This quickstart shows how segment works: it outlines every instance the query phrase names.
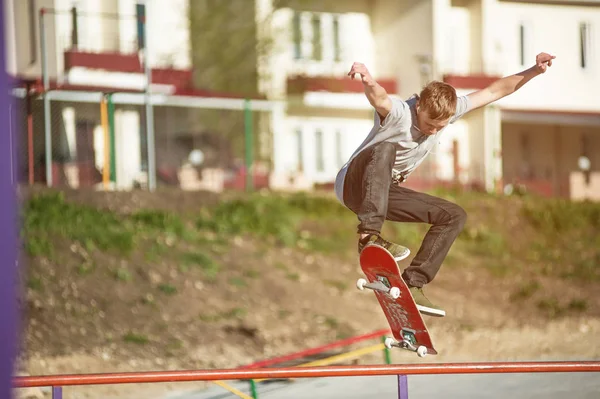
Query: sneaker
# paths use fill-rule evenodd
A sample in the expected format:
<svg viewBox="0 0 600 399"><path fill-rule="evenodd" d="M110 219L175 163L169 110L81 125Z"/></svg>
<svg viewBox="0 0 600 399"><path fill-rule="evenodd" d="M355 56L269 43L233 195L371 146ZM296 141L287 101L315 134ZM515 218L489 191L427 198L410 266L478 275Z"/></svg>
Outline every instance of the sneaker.
<svg viewBox="0 0 600 399"><path fill-rule="evenodd" d="M425 296L422 287L409 287L409 290L417 306L417 309L423 314L427 315L440 317L444 317L446 313L443 309L431 303L431 301Z"/></svg>
<svg viewBox="0 0 600 399"><path fill-rule="evenodd" d="M405 247L388 241L384 239L378 235L373 234L368 236L364 239L358 241L358 251L360 255L365 246L371 244L375 244L383 247L389 251L392 255L396 261L400 261L404 259L409 256L410 250Z"/></svg>

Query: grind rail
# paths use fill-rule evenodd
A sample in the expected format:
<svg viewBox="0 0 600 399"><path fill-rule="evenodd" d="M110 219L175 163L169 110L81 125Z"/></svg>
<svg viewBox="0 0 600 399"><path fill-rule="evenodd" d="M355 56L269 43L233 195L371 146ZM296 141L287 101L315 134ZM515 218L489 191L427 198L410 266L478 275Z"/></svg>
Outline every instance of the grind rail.
<svg viewBox="0 0 600 399"><path fill-rule="evenodd" d="M36 376L18 377L12 381L16 388L37 387L52 387L53 399L62 399L62 386L143 383L154 383L233 380L300 378L335 377L370 376L398 375L398 399L408 399L407 375L457 374L527 373L582 372L600 372L600 361L581 361L577 362L565 361L563 362L519 362L463 363L410 364L347 366L293 367L282 368L224 369L202 370L112 373L71 375Z"/></svg>

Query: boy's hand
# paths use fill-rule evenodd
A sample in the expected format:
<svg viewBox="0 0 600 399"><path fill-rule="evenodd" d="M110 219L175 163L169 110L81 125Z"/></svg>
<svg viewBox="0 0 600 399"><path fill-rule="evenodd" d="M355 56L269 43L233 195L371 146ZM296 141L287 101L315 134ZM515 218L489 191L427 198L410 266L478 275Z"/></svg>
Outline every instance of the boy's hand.
<svg viewBox="0 0 600 399"><path fill-rule="evenodd" d="M355 62L352 66L350 72L347 74L353 79L361 79L363 84L373 85L374 81L368 70L365 65L361 63Z"/></svg>
<svg viewBox="0 0 600 399"><path fill-rule="evenodd" d="M537 72L541 74L545 73L548 67L552 66L552 60L556 58L557 57L546 53L542 52L536 56L536 65L535 65Z"/></svg>

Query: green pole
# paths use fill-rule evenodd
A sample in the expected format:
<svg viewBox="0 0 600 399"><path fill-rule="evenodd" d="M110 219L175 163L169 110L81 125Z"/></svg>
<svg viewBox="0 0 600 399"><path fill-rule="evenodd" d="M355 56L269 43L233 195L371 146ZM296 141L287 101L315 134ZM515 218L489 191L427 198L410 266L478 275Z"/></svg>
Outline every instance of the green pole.
<svg viewBox="0 0 600 399"><path fill-rule="evenodd" d="M244 104L244 111L245 143L246 183L246 191L253 191L253 130L252 115L251 102L249 99L245 99Z"/></svg>
<svg viewBox="0 0 600 399"><path fill-rule="evenodd" d="M107 94L107 107L109 130L110 152L110 181L116 184L116 147L115 132L114 109L114 104L112 100L112 93Z"/></svg>
<svg viewBox="0 0 600 399"><path fill-rule="evenodd" d="M258 393L256 388L256 384L254 380L250 380L250 384L251 394L253 399L258 399Z"/></svg>
<svg viewBox="0 0 600 399"><path fill-rule="evenodd" d="M386 364L390 364L392 363L390 350L386 347L388 346L384 346L384 356ZM384 344L387 336L382 336L381 339Z"/></svg>

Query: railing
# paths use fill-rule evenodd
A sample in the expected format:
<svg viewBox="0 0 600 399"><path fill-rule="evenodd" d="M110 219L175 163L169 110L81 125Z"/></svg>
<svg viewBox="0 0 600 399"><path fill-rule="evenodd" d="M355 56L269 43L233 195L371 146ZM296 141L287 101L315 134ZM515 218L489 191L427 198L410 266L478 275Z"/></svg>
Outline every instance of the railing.
<svg viewBox="0 0 600 399"><path fill-rule="evenodd" d="M53 386L53 399L62 399L62 386L149 383L236 380L299 378L367 376L398 375L398 391L400 399L408 398L407 375L507 373L582 372L600 372L600 361L584 361L582 362L509 362L487 363L460 363L392 365L342 366L298 367L263 369L226 369L183 371L141 372L72 375L39 376L19 377L14 379L14 386L19 388L32 387L44 387Z"/></svg>
<svg viewBox="0 0 600 399"><path fill-rule="evenodd" d="M274 365L278 365L295 360L301 359L328 351L336 348L345 347L357 343L378 338L383 342L390 331L387 329L382 329L373 332L340 340L321 346L303 350L298 352L277 357L263 360L239 367L238 369L262 368ZM382 343L366 347L306 363L299 365L304 367L315 366L322 366L357 358L370 353L383 350L384 352L384 359L387 364L391 364L391 357L390 350ZM251 397L215 378L214 383L243 399L258 399L258 391L255 383L265 379L249 379L251 395ZM46 385L36 385L39 386L52 386L52 399L62 399L62 386L67 384L57 385L50 384ZM31 385L20 387L36 387ZM52 378L49 376L41 378Z"/></svg>

